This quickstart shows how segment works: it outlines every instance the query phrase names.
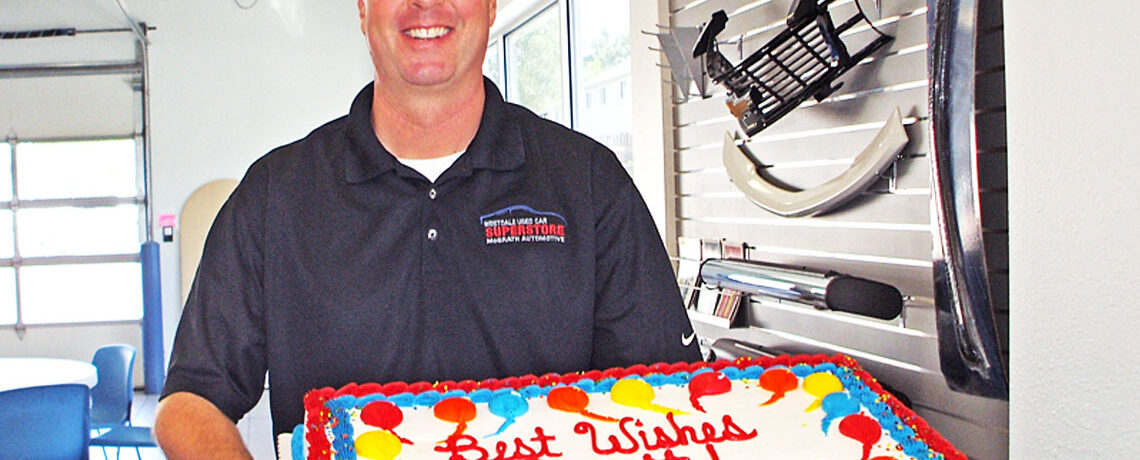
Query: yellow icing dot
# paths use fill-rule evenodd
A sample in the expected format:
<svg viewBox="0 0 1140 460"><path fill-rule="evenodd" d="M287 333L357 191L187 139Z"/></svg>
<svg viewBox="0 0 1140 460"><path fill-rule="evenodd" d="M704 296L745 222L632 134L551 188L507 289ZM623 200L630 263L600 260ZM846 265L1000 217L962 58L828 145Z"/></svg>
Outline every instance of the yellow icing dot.
<svg viewBox="0 0 1140 460"><path fill-rule="evenodd" d="M843 391L842 383L833 374L825 372L818 372L805 377L802 386L804 391L817 398L805 409L805 412L810 412L820 407L822 403L822 399L830 394Z"/></svg>
<svg viewBox="0 0 1140 460"><path fill-rule="evenodd" d="M653 404L655 397L655 393L651 385L644 381L639 379L623 379L615 383L611 390L611 399L618 404L630 407L648 410L661 413L667 413L671 412L677 415L684 415L685 412Z"/></svg>
<svg viewBox="0 0 1140 460"><path fill-rule="evenodd" d="M358 457L376 460L393 460L402 450L401 440L392 433L388 431L375 430L366 432L358 437L355 442L355 448Z"/></svg>

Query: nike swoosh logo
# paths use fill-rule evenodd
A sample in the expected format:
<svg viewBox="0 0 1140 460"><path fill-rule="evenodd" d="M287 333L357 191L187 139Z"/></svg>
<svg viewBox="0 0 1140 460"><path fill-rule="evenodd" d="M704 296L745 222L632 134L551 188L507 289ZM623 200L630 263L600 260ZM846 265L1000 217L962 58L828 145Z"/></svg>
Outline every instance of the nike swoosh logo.
<svg viewBox="0 0 1140 460"><path fill-rule="evenodd" d="M681 341L683 346L687 347L691 345L694 341L695 337L695 331L694 331L687 335L682 333L681 337Z"/></svg>

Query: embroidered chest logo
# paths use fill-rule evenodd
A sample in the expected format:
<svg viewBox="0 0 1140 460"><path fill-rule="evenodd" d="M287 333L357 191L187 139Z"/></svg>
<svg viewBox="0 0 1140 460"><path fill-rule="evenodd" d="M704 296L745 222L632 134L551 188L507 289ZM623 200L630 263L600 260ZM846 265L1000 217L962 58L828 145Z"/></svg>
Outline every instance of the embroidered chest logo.
<svg viewBox="0 0 1140 460"><path fill-rule="evenodd" d="M525 205L513 205L479 217L485 231L486 244L491 245L511 243L565 243L567 220L559 213L539 211Z"/></svg>

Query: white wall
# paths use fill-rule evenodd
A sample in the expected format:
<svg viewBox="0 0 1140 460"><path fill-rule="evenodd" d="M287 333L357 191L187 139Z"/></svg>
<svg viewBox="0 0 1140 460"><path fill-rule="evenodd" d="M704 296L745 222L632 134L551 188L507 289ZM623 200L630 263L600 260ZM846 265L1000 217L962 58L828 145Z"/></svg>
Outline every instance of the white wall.
<svg viewBox="0 0 1140 460"><path fill-rule="evenodd" d="M1010 260L1011 274L1011 459L1136 458L1140 443L1135 415L1140 411L1138 351L1140 253L1135 237L1140 225L1140 147L1136 133L1140 120L1136 75L1140 74L1140 53L1134 45L1140 4L1129 0L1090 3L1056 1L1008 1L1004 3L1008 94Z"/></svg>
<svg viewBox="0 0 1140 460"><path fill-rule="evenodd" d="M129 2L135 16L158 28L150 34L150 73L152 106L153 198L155 214L178 213L196 187L220 178L240 178L248 166L271 148L298 139L325 122L346 113L356 92L373 77L366 45L361 33L355 1L320 2L297 0L259 0L251 10L240 9L231 1L190 2L162 0L147 2ZM176 243L161 244L165 348L168 354L181 309L180 272Z"/></svg>

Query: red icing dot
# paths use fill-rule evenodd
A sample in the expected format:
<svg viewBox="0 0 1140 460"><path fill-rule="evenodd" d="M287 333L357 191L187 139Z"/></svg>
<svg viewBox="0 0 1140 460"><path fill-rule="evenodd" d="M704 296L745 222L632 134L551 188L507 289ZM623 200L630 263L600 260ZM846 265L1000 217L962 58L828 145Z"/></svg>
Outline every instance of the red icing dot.
<svg viewBox="0 0 1140 460"><path fill-rule="evenodd" d="M627 370L630 374L634 374L642 376L648 375L649 371L649 367L643 364L635 364L637 365L630 366Z"/></svg>
<svg viewBox="0 0 1140 460"><path fill-rule="evenodd" d="M382 393L388 396L392 396L398 394L404 393L408 391L408 386L406 382L400 381L392 382L383 385L381 389Z"/></svg>
<svg viewBox="0 0 1140 460"><path fill-rule="evenodd" d="M494 378L490 378L484 380L479 383L479 387L485 389L492 390L496 390L504 387L500 380Z"/></svg>
<svg viewBox="0 0 1140 460"><path fill-rule="evenodd" d="M691 365L690 363L683 362L680 362L669 365L668 369L666 373L668 374L672 374L694 370L695 370L695 364Z"/></svg>
<svg viewBox="0 0 1140 460"><path fill-rule="evenodd" d="M839 429L842 434L863 444L863 454L861 460L868 460L871 448L881 438L881 429L878 423L869 417L861 414L846 415L839 424Z"/></svg>
<svg viewBox="0 0 1140 460"><path fill-rule="evenodd" d="M584 391L577 387L569 386L553 388L547 396L547 402L548 406L554 409L566 412L578 413L590 418L610 422L617 422L617 420L612 418L599 415L586 410L586 408L589 403L589 397Z"/></svg>
<svg viewBox="0 0 1140 460"><path fill-rule="evenodd" d="M607 378L612 377L618 379L620 379L630 374L627 369L617 367L613 367L603 371L603 375Z"/></svg>
<svg viewBox="0 0 1140 460"><path fill-rule="evenodd" d="M466 392L472 392L478 387L478 383L473 380L464 380L456 383L456 388L462 390Z"/></svg>
<svg viewBox="0 0 1140 460"><path fill-rule="evenodd" d="M387 401L375 401L365 406L361 411L360 418L365 424L385 430L391 431L401 423L403 418L403 412L394 404Z"/></svg>
<svg viewBox="0 0 1140 460"><path fill-rule="evenodd" d="M706 372L692 377L689 384L690 400L693 407L701 412L705 412L704 408L699 404L698 398L702 396L723 394L731 391L731 383L729 379L719 372Z"/></svg>
<svg viewBox="0 0 1140 460"><path fill-rule="evenodd" d="M432 389L432 385L427 382L422 381L411 384L406 390L414 394L419 394Z"/></svg>
<svg viewBox="0 0 1140 460"><path fill-rule="evenodd" d="M519 377L519 386L515 389L520 389L524 387L537 384L539 378L533 375L529 374Z"/></svg>
<svg viewBox="0 0 1140 460"><path fill-rule="evenodd" d="M572 374L567 374L560 377L560 383L568 385L572 384L581 380L585 377L580 374L574 373Z"/></svg>
<svg viewBox="0 0 1140 460"><path fill-rule="evenodd" d="M733 365L732 361L724 360L719 360L708 365L713 369L718 371Z"/></svg>
<svg viewBox="0 0 1140 460"><path fill-rule="evenodd" d="M557 374L553 373L548 373L538 378L538 386L553 386L561 381L561 377Z"/></svg>
<svg viewBox="0 0 1140 460"><path fill-rule="evenodd" d="M551 390L547 397L548 406L557 410L574 413L580 413L588 405L589 399L585 392L579 388L571 386L557 387Z"/></svg>
<svg viewBox="0 0 1140 460"><path fill-rule="evenodd" d="M794 390L798 387L798 378L791 372L784 368L773 368L765 371L761 376L759 380L759 385L763 388L774 393L770 399L760 405L768 405L773 403L784 397L786 392Z"/></svg>
<svg viewBox="0 0 1140 460"><path fill-rule="evenodd" d="M477 413L475 405L469 399L458 397L444 399L440 401L434 406L433 411L436 418L445 421L458 424L457 429L451 436L457 436L463 433L466 428L468 422L474 419Z"/></svg>

